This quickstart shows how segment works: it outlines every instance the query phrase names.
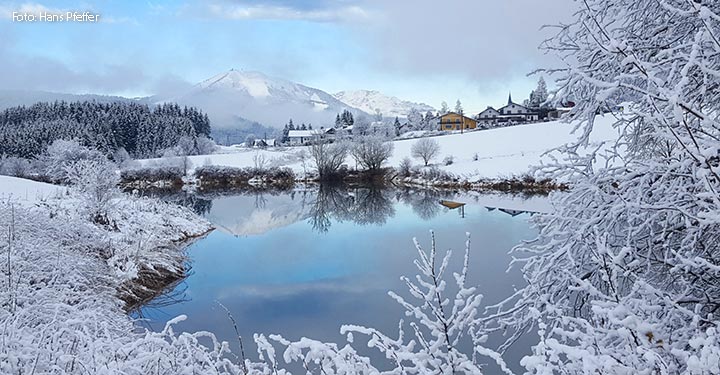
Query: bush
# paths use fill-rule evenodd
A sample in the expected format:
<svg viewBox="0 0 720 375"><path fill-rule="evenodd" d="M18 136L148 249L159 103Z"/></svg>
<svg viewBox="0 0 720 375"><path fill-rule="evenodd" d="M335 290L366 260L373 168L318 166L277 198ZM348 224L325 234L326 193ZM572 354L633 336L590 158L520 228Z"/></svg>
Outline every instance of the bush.
<svg viewBox="0 0 720 375"><path fill-rule="evenodd" d="M106 161L106 157L100 152L81 145L75 140L64 140L60 139L53 142L47 149L41 160L44 165L44 174L50 181L65 183L69 182L68 180L67 171L73 164L83 160Z"/></svg>
<svg viewBox="0 0 720 375"><path fill-rule="evenodd" d="M0 175L4 175L18 177L24 177L30 172L31 168L31 162L27 159L16 157L8 157L0 160Z"/></svg>
<svg viewBox="0 0 720 375"><path fill-rule="evenodd" d="M250 180L259 180L264 183L282 185L290 184L294 182L295 176L293 171L288 168L279 168L275 167L267 169L249 167L247 168L239 168L219 166L203 166L195 169L195 176L199 181L200 185L206 187L217 187L246 185L250 184Z"/></svg>
<svg viewBox="0 0 720 375"><path fill-rule="evenodd" d="M452 165L454 161L454 157L451 155L449 155L444 158L443 163L445 166Z"/></svg>
<svg viewBox="0 0 720 375"><path fill-rule="evenodd" d="M169 165L165 166L160 166L121 170L121 180L125 183L138 183L170 182L173 184L181 184L185 172L181 166L175 166Z"/></svg>
<svg viewBox="0 0 720 375"><path fill-rule="evenodd" d="M410 177L412 173L412 163L411 159L406 157L401 162L398 169L398 174L401 176L406 177Z"/></svg>
<svg viewBox="0 0 720 375"><path fill-rule="evenodd" d="M106 159L100 160L81 160L70 165L65 168L66 178L85 198L83 202L86 204L91 218L94 222L99 223L108 224L107 215L111 200L118 192L117 186L120 181L115 164Z"/></svg>

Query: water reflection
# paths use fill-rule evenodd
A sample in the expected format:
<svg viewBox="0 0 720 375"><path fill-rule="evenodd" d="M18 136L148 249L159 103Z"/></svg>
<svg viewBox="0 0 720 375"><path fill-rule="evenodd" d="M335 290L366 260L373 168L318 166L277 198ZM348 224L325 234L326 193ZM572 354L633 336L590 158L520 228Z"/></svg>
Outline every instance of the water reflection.
<svg viewBox="0 0 720 375"><path fill-rule="evenodd" d="M389 333L395 332L403 310L386 295L388 290L403 291L405 287L398 277L415 275L412 261L416 255L412 243L413 236L426 243L429 229L435 229L440 249L464 249L464 232L472 232L471 283L480 286L488 304L495 303L512 293L523 279L517 270L506 271L511 259L507 252L520 241L534 236L526 221L527 215L512 216L499 210L489 211L485 207L496 206L510 210L521 210L526 202L508 198L471 195L455 192L406 188L387 190L368 187L345 188L333 185L282 192L256 191L228 194L203 194L197 199L211 202L205 216L219 229L189 248L191 275L168 294L146 305L137 315L148 319L142 322L150 329L162 329L166 321L180 314L187 314L189 319L178 326L180 330L194 331L205 330L215 333L220 340L237 341L226 313L216 303L226 305L237 321L243 337L251 338L253 333L280 333L291 339L306 337L335 342L345 340L337 333L341 324L357 324L375 327ZM441 199L467 203L465 217L441 205ZM528 343L522 343L508 355L517 360L528 351Z"/></svg>

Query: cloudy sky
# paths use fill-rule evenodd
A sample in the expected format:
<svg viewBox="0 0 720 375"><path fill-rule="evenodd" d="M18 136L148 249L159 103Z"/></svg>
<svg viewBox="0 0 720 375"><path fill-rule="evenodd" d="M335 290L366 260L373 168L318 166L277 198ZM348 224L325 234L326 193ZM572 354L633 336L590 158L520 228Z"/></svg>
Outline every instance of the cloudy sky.
<svg viewBox="0 0 720 375"><path fill-rule="evenodd" d="M468 110L502 103L510 90L519 101L534 87L537 77L526 77L527 72L555 62L536 48L549 33L539 27L567 19L575 3L571 0L313 0L169 0L139 1L107 0L25 2L9 0L0 4L0 89L32 89L76 93L94 93L136 96L177 91L230 68L259 71L332 92L351 89L374 89L409 100L425 102L436 107L444 100L452 104L459 98ZM63 22L59 23L13 22L11 12L61 12L86 10L102 15L99 23Z"/></svg>

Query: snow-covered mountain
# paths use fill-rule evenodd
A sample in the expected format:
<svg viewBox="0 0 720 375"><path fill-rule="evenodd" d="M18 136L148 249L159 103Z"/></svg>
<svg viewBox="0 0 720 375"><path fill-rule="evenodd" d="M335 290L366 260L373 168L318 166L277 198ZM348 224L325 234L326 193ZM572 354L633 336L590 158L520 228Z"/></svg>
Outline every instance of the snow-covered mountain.
<svg viewBox="0 0 720 375"><path fill-rule="evenodd" d="M416 103L403 100L393 96L389 96L374 90L356 90L352 91L343 91L333 94L335 98L351 106L359 109L367 113L375 114L378 108L384 117L406 117L413 107L423 114L429 110L436 111L433 107L423 103Z"/></svg>
<svg viewBox="0 0 720 375"><path fill-rule="evenodd" d="M242 195L216 198L207 217L219 230L235 236L249 236L261 234L277 229L282 228L307 219L310 215L310 202L314 202L315 195L292 197L288 195L275 196L271 195L264 196L261 194L256 196Z"/></svg>
<svg viewBox="0 0 720 375"><path fill-rule="evenodd" d="M154 102L177 102L182 105L190 105L199 107L210 115L214 125L220 127L229 127L234 125L234 119L238 117L280 129L291 117L295 123L310 123L321 126L328 126L334 124L336 114L346 109L359 113L360 111L338 100L331 95L321 90L283 79L268 76L260 72L242 71L232 69L214 76L197 84L189 91L172 97L154 98Z"/></svg>

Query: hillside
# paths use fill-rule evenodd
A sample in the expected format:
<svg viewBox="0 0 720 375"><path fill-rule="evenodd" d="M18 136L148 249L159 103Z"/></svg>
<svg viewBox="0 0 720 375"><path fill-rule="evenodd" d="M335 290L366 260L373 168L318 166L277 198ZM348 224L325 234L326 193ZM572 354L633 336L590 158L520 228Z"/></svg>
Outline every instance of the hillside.
<svg viewBox="0 0 720 375"><path fill-rule="evenodd" d="M440 153L431 163L441 169L471 181L483 178L498 178L522 175L532 167L550 159L543 155L547 151L575 140L578 136L572 133L573 125L557 121L549 122L470 132L463 134L451 134L433 137L440 145ZM307 147L290 147L278 150L266 149L223 148L219 154L190 156L193 167L209 164L236 167L254 166L256 156L263 158L267 166L283 166L291 168L301 177L305 171L311 172L312 168L311 161L307 159L303 165L301 154L307 151ZM609 117L599 117L596 122L596 128L590 137L594 143L617 139L617 133L611 125L614 119ZM418 139L394 141L394 153L387 165L397 167L404 157L411 158L411 147ZM450 165L443 165L443 160L450 155L455 161ZM354 160L349 156L346 162L350 167L355 165ZM413 158L413 165L422 164L419 160ZM146 163L158 162L158 159L142 161Z"/></svg>

